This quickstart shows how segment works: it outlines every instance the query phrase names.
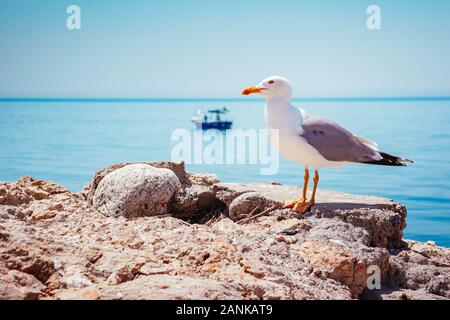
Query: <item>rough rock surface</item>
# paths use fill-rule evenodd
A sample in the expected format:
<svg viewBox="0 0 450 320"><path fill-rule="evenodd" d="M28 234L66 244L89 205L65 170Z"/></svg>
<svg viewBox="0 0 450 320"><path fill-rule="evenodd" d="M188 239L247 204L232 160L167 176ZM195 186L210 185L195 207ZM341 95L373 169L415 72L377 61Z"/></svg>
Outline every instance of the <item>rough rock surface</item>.
<svg viewBox="0 0 450 320"><path fill-rule="evenodd" d="M166 214L172 197L181 187L180 181L173 171L163 168L158 168L145 164L130 164L109 173L100 181L94 193L92 206L107 216L112 216L117 217L121 216L128 217L151 216L155 215Z"/></svg>
<svg viewBox="0 0 450 320"><path fill-rule="evenodd" d="M125 168L130 163L111 166L99 171L81 193L73 193L54 183L25 177L14 183L0 183L0 299L356 299L450 299L450 250L427 243L403 240L402 232L406 225L406 208L387 199L351 195L322 190L318 191L318 202L309 213L301 216L289 210L280 209L282 201L298 197L298 188L269 184L254 184L246 185L221 183L213 175L185 173L183 164L160 162L138 164L171 170L180 183L168 201L168 215L148 217L144 204L142 213L116 217L104 215L93 207L94 199L109 175ZM366 285L374 267L380 272L381 289L371 289ZM144 191L154 190L154 185L140 184Z"/></svg>

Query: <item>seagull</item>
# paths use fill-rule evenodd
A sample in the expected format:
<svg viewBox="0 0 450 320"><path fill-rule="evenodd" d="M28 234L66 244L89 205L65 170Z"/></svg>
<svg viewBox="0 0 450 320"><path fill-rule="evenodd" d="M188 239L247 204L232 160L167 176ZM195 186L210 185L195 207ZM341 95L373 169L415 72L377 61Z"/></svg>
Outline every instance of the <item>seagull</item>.
<svg viewBox="0 0 450 320"><path fill-rule="evenodd" d="M390 166L406 166L413 161L380 151L376 143L365 138L354 135L336 123L314 115L292 105L292 88L288 79L278 76L270 76L257 85L244 89L241 95L248 95L252 94L259 95L265 98L265 118L270 140L284 157L291 161L305 165L305 169L303 189L299 199L285 203L283 208L290 208L297 212L302 213L308 212L315 203L316 190L319 180L319 168L338 167L351 163L357 163ZM315 168L314 185L310 200L308 202L306 195L309 179L309 167Z"/></svg>

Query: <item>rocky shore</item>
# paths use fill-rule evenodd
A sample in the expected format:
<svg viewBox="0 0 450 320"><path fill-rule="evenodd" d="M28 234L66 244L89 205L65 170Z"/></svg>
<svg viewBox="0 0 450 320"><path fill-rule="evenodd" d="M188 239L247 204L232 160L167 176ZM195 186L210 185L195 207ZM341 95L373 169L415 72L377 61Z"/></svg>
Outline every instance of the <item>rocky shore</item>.
<svg viewBox="0 0 450 320"><path fill-rule="evenodd" d="M406 226L406 207L386 199L319 190L317 201L311 212L301 216L292 211L280 208L283 201L298 197L298 188L273 184L244 184L222 183L214 175L186 173L183 164L156 162L132 164L128 163L118 164L98 171L81 192L74 193L55 183L24 177L13 183L0 183L0 299L450 299L450 250L428 243L403 240L403 231ZM367 284L378 276L382 285L379 289Z"/></svg>

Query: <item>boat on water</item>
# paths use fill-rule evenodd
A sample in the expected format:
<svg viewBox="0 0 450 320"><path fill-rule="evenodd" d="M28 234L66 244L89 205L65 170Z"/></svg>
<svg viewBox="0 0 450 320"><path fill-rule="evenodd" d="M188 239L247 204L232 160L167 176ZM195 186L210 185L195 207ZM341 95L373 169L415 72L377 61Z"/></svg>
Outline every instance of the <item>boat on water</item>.
<svg viewBox="0 0 450 320"><path fill-rule="evenodd" d="M225 107L221 109L213 109L205 111L199 110L197 112L191 119L197 129L201 129L205 130L210 129L226 130L232 128L232 121L227 118L229 110Z"/></svg>

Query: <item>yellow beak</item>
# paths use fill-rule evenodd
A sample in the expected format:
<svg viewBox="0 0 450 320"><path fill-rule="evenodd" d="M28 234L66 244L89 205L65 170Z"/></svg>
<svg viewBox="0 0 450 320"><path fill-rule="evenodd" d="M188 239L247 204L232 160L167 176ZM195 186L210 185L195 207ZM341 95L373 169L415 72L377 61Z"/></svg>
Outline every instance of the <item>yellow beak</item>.
<svg viewBox="0 0 450 320"><path fill-rule="evenodd" d="M251 95L249 94L259 93L263 91L264 89L265 88L255 87L257 86L253 86L251 87L245 88L242 92L241 94L244 95Z"/></svg>

